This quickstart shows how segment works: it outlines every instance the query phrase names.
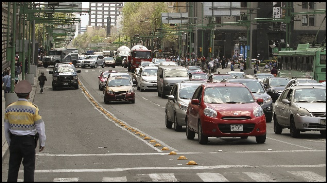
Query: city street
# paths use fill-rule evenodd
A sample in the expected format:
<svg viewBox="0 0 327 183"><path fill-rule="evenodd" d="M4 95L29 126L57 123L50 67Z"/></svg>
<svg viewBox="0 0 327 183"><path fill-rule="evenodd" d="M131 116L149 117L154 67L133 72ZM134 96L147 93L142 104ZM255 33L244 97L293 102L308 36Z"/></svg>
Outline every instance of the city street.
<svg viewBox="0 0 327 183"><path fill-rule="evenodd" d="M265 144L257 144L253 136L247 139L235 138L216 138L210 137L207 145L198 144L197 133L194 140L186 139L185 126L180 133L165 127L165 107L167 100L157 96L157 90L141 92L136 90L136 99L135 104L121 102L105 104L103 98L103 92L98 89L98 78L100 71L112 69L121 72L127 72L127 68L118 66L114 69L110 67L100 68L76 68L81 70L79 77L80 85L79 89L61 89L53 92L51 84L52 78L48 71L53 70L52 66L47 68L39 67L38 72L44 71L47 78L44 93L40 94L38 85L34 98L34 102L39 108L45 124L47 140L44 152L36 154L35 182L55 182L59 181L76 182L194 182L257 182L326 182L326 139L321 137L319 132L303 132L299 138L292 138L288 129L284 129L281 135L275 134L273 130L273 122L267 124L267 138ZM7 180L9 153L7 153L2 164L2 182ZM23 166L21 165L19 176L19 181L23 181ZM217 69L222 74L228 72L231 68L223 69Z"/></svg>

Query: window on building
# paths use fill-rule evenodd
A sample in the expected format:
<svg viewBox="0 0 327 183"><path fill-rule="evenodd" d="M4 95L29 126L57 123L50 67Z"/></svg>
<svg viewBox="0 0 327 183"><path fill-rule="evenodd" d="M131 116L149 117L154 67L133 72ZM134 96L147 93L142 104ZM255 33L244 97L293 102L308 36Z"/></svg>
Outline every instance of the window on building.
<svg viewBox="0 0 327 183"><path fill-rule="evenodd" d="M114 7L110 7L110 10L116 10L116 8Z"/></svg>
<svg viewBox="0 0 327 183"><path fill-rule="evenodd" d="M240 16L235 16L235 22L238 22L240 20Z"/></svg>
<svg viewBox="0 0 327 183"><path fill-rule="evenodd" d="M315 22L314 16L309 16L309 26L315 26L314 22Z"/></svg>
<svg viewBox="0 0 327 183"><path fill-rule="evenodd" d="M309 9L314 9L314 2L309 2Z"/></svg>
<svg viewBox="0 0 327 183"><path fill-rule="evenodd" d="M302 2L302 9L307 9L308 7L308 2Z"/></svg>
<svg viewBox="0 0 327 183"><path fill-rule="evenodd" d="M91 6L96 6L96 3L91 3Z"/></svg>
<svg viewBox="0 0 327 183"><path fill-rule="evenodd" d="M96 14L96 11L91 11L91 14Z"/></svg>
<svg viewBox="0 0 327 183"><path fill-rule="evenodd" d="M101 15L103 12L101 11L99 11L96 13Z"/></svg>
<svg viewBox="0 0 327 183"><path fill-rule="evenodd" d="M95 18L96 15L91 15L91 18Z"/></svg>
<svg viewBox="0 0 327 183"><path fill-rule="evenodd" d="M116 4L110 4L110 6L116 6Z"/></svg>
<svg viewBox="0 0 327 183"><path fill-rule="evenodd" d="M108 11L109 9L109 7L103 7L105 8L103 9Z"/></svg>
<svg viewBox="0 0 327 183"><path fill-rule="evenodd" d="M102 6L104 4L102 3L97 3L97 6Z"/></svg>
<svg viewBox="0 0 327 183"><path fill-rule="evenodd" d="M98 18L102 19L102 15L97 15L97 19Z"/></svg>
<svg viewBox="0 0 327 183"><path fill-rule="evenodd" d="M91 10L96 10L96 7L91 7Z"/></svg>
<svg viewBox="0 0 327 183"><path fill-rule="evenodd" d="M302 26L308 26L308 16L306 15L302 15Z"/></svg>
<svg viewBox="0 0 327 183"><path fill-rule="evenodd" d="M242 8L247 7L247 2L245 1L246 2L241 2L241 6Z"/></svg>
<svg viewBox="0 0 327 183"><path fill-rule="evenodd" d="M220 17L215 17L215 23L217 24L221 24L221 17L219 16Z"/></svg>
<svg viewBox="0 0 327 183"><path fill-rule="evenodd" d="M102 10L102 7L97 7L97 10Z"/></svg>
<svg viewBox="0 0 327 183"><path fill-rule="evenodd" d="M107 15L109 12L108 11L104 11L104 15Z"/></svg>

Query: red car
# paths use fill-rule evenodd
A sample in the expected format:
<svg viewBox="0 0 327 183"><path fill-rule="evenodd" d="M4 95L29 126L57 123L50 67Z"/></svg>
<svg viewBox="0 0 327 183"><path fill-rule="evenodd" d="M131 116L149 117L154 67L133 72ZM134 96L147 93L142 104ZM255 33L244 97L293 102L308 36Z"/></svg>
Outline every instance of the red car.
<svg viewBox="0 0 327 183"><path fill-rule="evenodd" d="M266 121L264 113L260 105L263 101L263 99L259 99L255 100L250 90L245 85L238 83L202 83L195 91L187 109L186 116L186 133L187 139L194 139L196 132L198 135L198 140L200 144L208 144L208 137L241 137L242 139L246 139L250 136L256 136L256 143L264 143L266 139Z"/></svg>

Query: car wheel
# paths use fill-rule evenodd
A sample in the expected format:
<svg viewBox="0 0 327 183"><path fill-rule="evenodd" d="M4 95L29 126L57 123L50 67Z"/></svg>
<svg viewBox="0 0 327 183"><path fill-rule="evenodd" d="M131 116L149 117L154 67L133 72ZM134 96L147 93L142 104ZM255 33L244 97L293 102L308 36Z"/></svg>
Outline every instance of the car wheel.
<svg viewBox="0 0 327 183"><path fill-rule="evenodd" d="M129 101L133 104L135 103L135 99L133 100Z"/></svg>
<svg viewBox="0 0 327 183"><path fill-rule="evenodd" d="M115 68L115 66L112 67Z"/></svg>
<svg viewBox="0 0 327 183"><path fill-rule="evenodd" d="M107 98L104 97L104 102L105 104L109 104L109 101L105 99Z"/></svg>
<svg viewBox="0 0 327 183"><path fill-rule="evenodd" d="M266 139L266 134L261 136L256 136L256 142L259 144L265 143Z"/></svg>
<svg viewBox="0 0 327 183"><path fill-rule="evenodd" d="M278 122L275 113L274 116L274 130L275 134L281 134L282 132L282 128L283 130L282 126L280 126Z"/></svg>
<svg viewBox="0 0 327 183"><path fill-rule="evenodd" d="M198 127L198 140L200 144L207 144L208 142L208 136L205 136L202 131L202 126L200 121L199 120Z"/></svg>
<svg viewBox="0 0 327 183"><path fill-rule="evenodd" d="M271 115L266 115L266 122L271 122L272 120L272 115L270 114Z"/></svg>
<svg viewBox="0 0 327 183"><path fill-rule="evenodd" d="M326 137L326 130L321 130L320 132L321 136Z"/></svg>
<svg viewBox="0 0 327 183"><path fill-rule="evenodd" d="M185 119L186 125L186 135L187 139L192 140L193 140L195 136L195 132L190 130L190 128L188 126L188 119L187 118Z"/></svg>
<svg viewBox="0 0 327 183"><path fill-rule="evenodd" d="M177 131L181 131L182 130L182 126L179 125L177 121L177 116L175 113L174 118L174 130Z"/></svg>
<svg viewBox="0 0 327 183"><path fill-rule="evenodd" d="M248 136L242 136L241 139L248 139Z"/></svg>
<svg viewBox="0 0 327 183"><path fill-rule="evenodd" d="M168 117L166 112L165 115L165 122L166 128L171 129L172 127L172 122L168 120Z"/></svg>
<svg viewBox="0 0 327 183"><path fill-rule="evenodd" d="M102 88L100 84L99 85L99 90L102 91Z"/></svg>
<svg viewBox="0 0 327 183"><path fill-rule="evenodd" d="M98 66L97 62L96 64L95 62L94 68L97 68Z"/></svg>
<svg viewBox="0 0 327 183"><path fill-rule="evenodd" d="M57 88L56 86L52 86L52 87L54 91L58 89Z"/></svg>
<svg viewBox="0 0 327 183"><path fill-rule="evenodd" d="M44 64L43 67L46 68L49 66L46 64Z"/></svg>
<svg viewBox="0 0 327 183"><path fill-rule="evenodd" d="M75 89L79 89L79 85L78 84L74 86Z"/></svg>
<svg viewBox="0 0 327 183"><path fill-rule="evenodd" d="M296 129L295 122L294 123L294 119L292 116L290 124L290 133L291 137L296 138L300 135L300 130Z"/></svg>

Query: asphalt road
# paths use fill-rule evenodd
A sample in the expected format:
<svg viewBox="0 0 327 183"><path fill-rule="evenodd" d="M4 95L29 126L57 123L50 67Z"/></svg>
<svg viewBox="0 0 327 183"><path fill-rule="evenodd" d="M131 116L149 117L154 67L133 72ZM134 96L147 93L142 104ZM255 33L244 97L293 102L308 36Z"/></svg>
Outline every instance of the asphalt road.
<svg viewBox="0 0 327 183"><path fill-rule="evenodd" d="M170 182L193 182L198 181L203 182L218 181L247 182L260 181L293 182L326 181L326 139L321 137L319 132L302 132L300 138L295 139L290 136L288 129L284 129L280 136L273 133L273 123L267 123L267 139L265 144L257 144L254 136L244 140L239 138L209 138L208 145L200 145L197 140L197 134L194 140L187 140L184 127L182 132L176 132L172 129L166 129L164 121L164 112L167 99L159 98L156 91L136 92L136 104L131 104L122 102L107 104L103 103L103 93L98 88L98 76L102 68L84 68L79 75L81 84L79 89L64 89L57 91L53 91L51 85L52 76L46 72L53 68L38 68L45 71L48 80L45 85L44 94L36 93L34 102L40 109L40 113L45 121L47 138L45 150L41 153L37 153L36 160L35 181L40 182L68 181L93 182L127 182L161 181ZM3 160L2 169L2 181L7 181L8 163L9 155ZM127 69L117 66L114 70L127 73ZM19 181L23 181L23 166L20 167ZM170 155L171 151L175 151L176 155ZM197 165L192 164L194 161ZM187 159L179 159L183 157Z"/></svg>

